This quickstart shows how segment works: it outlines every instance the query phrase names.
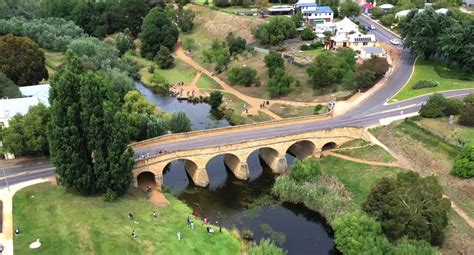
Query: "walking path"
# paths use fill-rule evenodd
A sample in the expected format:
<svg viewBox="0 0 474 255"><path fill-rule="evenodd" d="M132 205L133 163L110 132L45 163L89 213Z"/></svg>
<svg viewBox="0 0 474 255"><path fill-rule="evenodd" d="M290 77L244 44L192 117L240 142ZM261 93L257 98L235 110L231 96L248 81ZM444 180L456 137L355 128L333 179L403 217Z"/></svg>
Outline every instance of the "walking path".
<svg viewBox="0 0 474 255"><path fill-rule="evenodd" d="M331 151L327 152L322 154L327 155L329 155L337 157L342 159L351 161L355 162L369 165L373 166L377 166L396 167L400 167L400 166L397 162L385 163L386 162L371 161L360 159L345 155L341 154Z"/></svg>

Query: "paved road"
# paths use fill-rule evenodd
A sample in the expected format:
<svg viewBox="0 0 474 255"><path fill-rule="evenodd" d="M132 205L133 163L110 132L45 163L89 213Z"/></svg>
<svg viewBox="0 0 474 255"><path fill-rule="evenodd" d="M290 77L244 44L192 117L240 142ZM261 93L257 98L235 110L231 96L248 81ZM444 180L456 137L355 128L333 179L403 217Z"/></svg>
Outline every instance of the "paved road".
<svg viewBox="0 0 474 255"><path fill-rule="evenodd" d="M39 178L43 178L50 177L55 175L54 167L48 159L40 159L32 161L21 162L13 166L5 167L5 161L3 160L0 161L0 189L7 187L7 180L9 185L13 185L18 183ZM8 179L5 179L4 172Z"/></svg>

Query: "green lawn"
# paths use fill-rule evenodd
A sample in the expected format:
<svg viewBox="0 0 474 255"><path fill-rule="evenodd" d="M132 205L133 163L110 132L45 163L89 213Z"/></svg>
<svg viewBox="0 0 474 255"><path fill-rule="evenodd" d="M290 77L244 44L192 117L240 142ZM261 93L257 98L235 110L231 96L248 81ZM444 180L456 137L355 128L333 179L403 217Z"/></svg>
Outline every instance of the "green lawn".
<svg viewBox="0 0 474 255"><path fill-rule="evenodd" d="M84 197L73 194L60 187L56 187L49 184L39 184L23 189L15 194L13 204L14 226L22 229L22 234L14 239L14 249L15 254L111 254L217 254L240 254L240 248L238 240L232 237L225 229L222 234L217 232L211 236L207 234L206 229L202 222L197 222L194 231L187 227L186 218L192 211L183 203L172 197L168 197L172 204L164 208L157 208L144 198L132 197L128 195L113 203L104 202L102 197ZM29 244L39 238L42 243L42 247L33 251L28 248ZM127 218L128 212L132 212L139 223L135 224ZM131 230L135 230L138 236L137 240L131 240ZM154 209L158 214L158 218L155 224L151 214ZM183 235L183 239L179 241L176 234L179 230Z"/></svg>
<svg viewBox="0 0 474 255"><path fill-rule="evenodd" d="M194 79L195 75L195 69L191 66L178 59L174 59L174 66L169 69L159 69L157 65L153 62L138 56L133 55L129 53L126 53L125 57L137 63L142 67L139 71L140 77L141 75L141 80L143 84L149 84L152 74L150 74L149 67L153 65L157 68L155 70L161 73L166 79L168 83L174 84L179 82L190 83Z"/></svg>
<svg viewBox="0 0 474 255"><path fill-rule="evenodd" d="M402 90L395 95L390 101L393 102L404 100L429 93L438 92L449 90L468 88L474 88L474 81L463 80L455 79L450 79L441 77L435 69L433 65L442 65L441 63L431 60L425 60L421 58L417 58L415 66L415 70L411 78L408 83L404 86ZM440 84L438 87L413 90L412 88L417 82L423 80L436 81ZM460 75L458 70L449 70L444 72L446 72L456 76Z"/></svg>
<svg viewBox="0 0 474 255"><path fill-rule="evenodd" d="M383 162L388 163L396 161L397 160L386 151L384 149L377 145L369 145L367 146L355 149L340 149L336 150L337 153L364 160L374 161L379 162Z"/></svg>
<svg viewBox="0 0 474 255"><path fill-rule="evenodd" d="M357 147L369 145L369 143L363 139L354 139L339 146L340 149L345 148Z"/></svg>
<svg viewBox="0 0 474 255"><path fill-rule="evenodd" d="M215 81L208 76L204 74L203 73L201 77L198 81L197 84L196 84L198 88L205 89L222 89L222 87Z"/></svg>
<svg viewBox="0 0 474 255"><path fill-rule="evenodd" d="M359 207L366 199L371 189L377 182L377 181L383 177L391 177L396 176L396 174L405 170L394 167L388 167L372 166L368 165L345 160L331 156L327 156L317 161L323 173L336 178L344 184L346 189L351 192L352 202Z"/></svg>
<svg viewBox="0 0 474 255"><path fill-rule="evenodd" d="M303 116L314 115L314 110L315 106L300 106L288 105L280 104L276 103L278 104L272 104L270 107L270 111L271 111L280 116L284 118L288 118L292 117ZM327 112L328 110L327 108L324 104L321 109L318 113L318 114L322 114Z"/></svg>

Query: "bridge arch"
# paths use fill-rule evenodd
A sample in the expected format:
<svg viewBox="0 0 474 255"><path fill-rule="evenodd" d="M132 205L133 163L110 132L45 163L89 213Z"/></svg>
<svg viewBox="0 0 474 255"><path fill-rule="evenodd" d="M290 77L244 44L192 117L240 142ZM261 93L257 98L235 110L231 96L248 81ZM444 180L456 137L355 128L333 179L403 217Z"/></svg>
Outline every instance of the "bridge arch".
<svg viewBox="0 0 474 255"><path fill-rule="evenodd" d="M337 148L338 144L337 146L336 142L331 142L333 141L329 142L328 142L323 145L321 149L323 151L329 151L334 149Z"/></svg>
<svg viewBox="0 0 474 255"><path fill-rule="evenodd" d="M273 172L278 173L283 173L287 171L288 166L285 155L284 153L280 153L277 149L270 147L261 147L249 153L247 157L247 162L249 157L254 151L258 150L260 158L271 168Z"/></svg>
<svg viewBox="0 0 474 255"><path fill-rule="evenodd" d="M315 154L316 150L316 144L309 140L303 140L295 142L288 147L287 152L288 152L293 155L300 160L302 160Z"/></svg>
<svg viewBox="0 0 474 255"><path fill-rule="evenodd" d="M162 171L163 171L164 174L168 168L169 170L169 168L173 162L183 162L184 164L184 168L186 172L196 186L205 187L209 184L209 181L207 173L205 167L203 167L199 165L193 160L185 158L177 158L179 159L174 159L168 162L167 162Z"/></svg>
<svg viewBox="0 0 474 255"><path fill-rule="evenodd" d="M216 157L223 156L224 163L235 176L237 178L243 180L247 180L249 177L249 172L246 160L240 160L242 159L238 156L232 153L222 153L224 154L219 154L214 156L210 159L208 161L206 164L206 169L207 169L209 162L210 162L216 158Z"/></svg>
<svg viewBox="0 0 474 255"><path fill-rule="evenodd" d="M138 187L144 191L148 190L147 189L147 187L151 187L154 190L161 189L161 187L159 187L157 183L155 174L153 172L149 171L143 171L137 175L137 181Z"/></svg>

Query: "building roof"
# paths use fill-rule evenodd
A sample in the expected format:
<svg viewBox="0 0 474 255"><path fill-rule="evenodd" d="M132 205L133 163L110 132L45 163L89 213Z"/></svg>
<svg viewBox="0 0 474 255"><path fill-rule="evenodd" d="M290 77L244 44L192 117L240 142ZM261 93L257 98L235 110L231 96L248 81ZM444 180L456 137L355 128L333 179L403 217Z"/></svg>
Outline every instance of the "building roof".
<svg viewBox="0 0 474 255"><path fill-rule="evenodd" d="M28 111L30 107L36 105L40 103L39 99L36 97L23 97L25 98L5 99L0 99L0 108L1 110L0 115L0 119L9 119L15 115L18 114L25 115Z"/></svg>
<svg viewBox="0 0 474 255"><path fill-rule="evenodd" d="M317 7L317 3L314 1L309 1L305 2L307 1L304 2L300 1L296 3L295 6L298 7Z"/></svg>
<svg viewBox="0 0 474 255"><path fill-rule="evenodd" d="M383 4L379 6L379 8L384 9L390 9L394 7L392 4Z"/></svg>
<svg viewBox="0 0 474 255"><path fill-rule="evenodd" d="M350 35L349 34L348 38L350 42L375 42L376 40L375 35L371 34L367 34L355 33Z"/></svg>
<svg viewBox="0 0 474 255"><path fill-rule="evenodd" d="M371 9L375 7L373 5L369 3L366 3L361 6L366 9Z"/></svg>
<svg viewBox="0 0 474 255"><path fill-rule="evenodd" d="M435 11L435 12L439 14L446 14L449 10L446 8L441 8Z"/></svg>
<svg viewBox="0 0 474 255"><path fill-rule="evenodd" d="M25 97L37 97L43 104L48 105L49 105L49 95L50 85L48 84L42 84L44 85L25 86L19 87L20 91L24 98Z"/></svg>
<svg viewBox="0 0 474 255"><path fill-rule="evenodd" d="M328 6L320 6L316 8L316 13L333 13L332 9Z"/></svg>
<svg viewBox="0 0 474 255"><path fill-rule="evenodd" d="M353 32L351 31L357 32L358 30L358 25L351 21L349 18L345 17L344 19L340 21L335 23L338 32Z"/></svg>
<svg viewBox="0 0 474 255"><path fill-rule="evenodd" d="M367 46L369 47L362 47L361 49L367 53L372 54L384 54L385 52L383 48L381 47L373 47Z"/></svg>

